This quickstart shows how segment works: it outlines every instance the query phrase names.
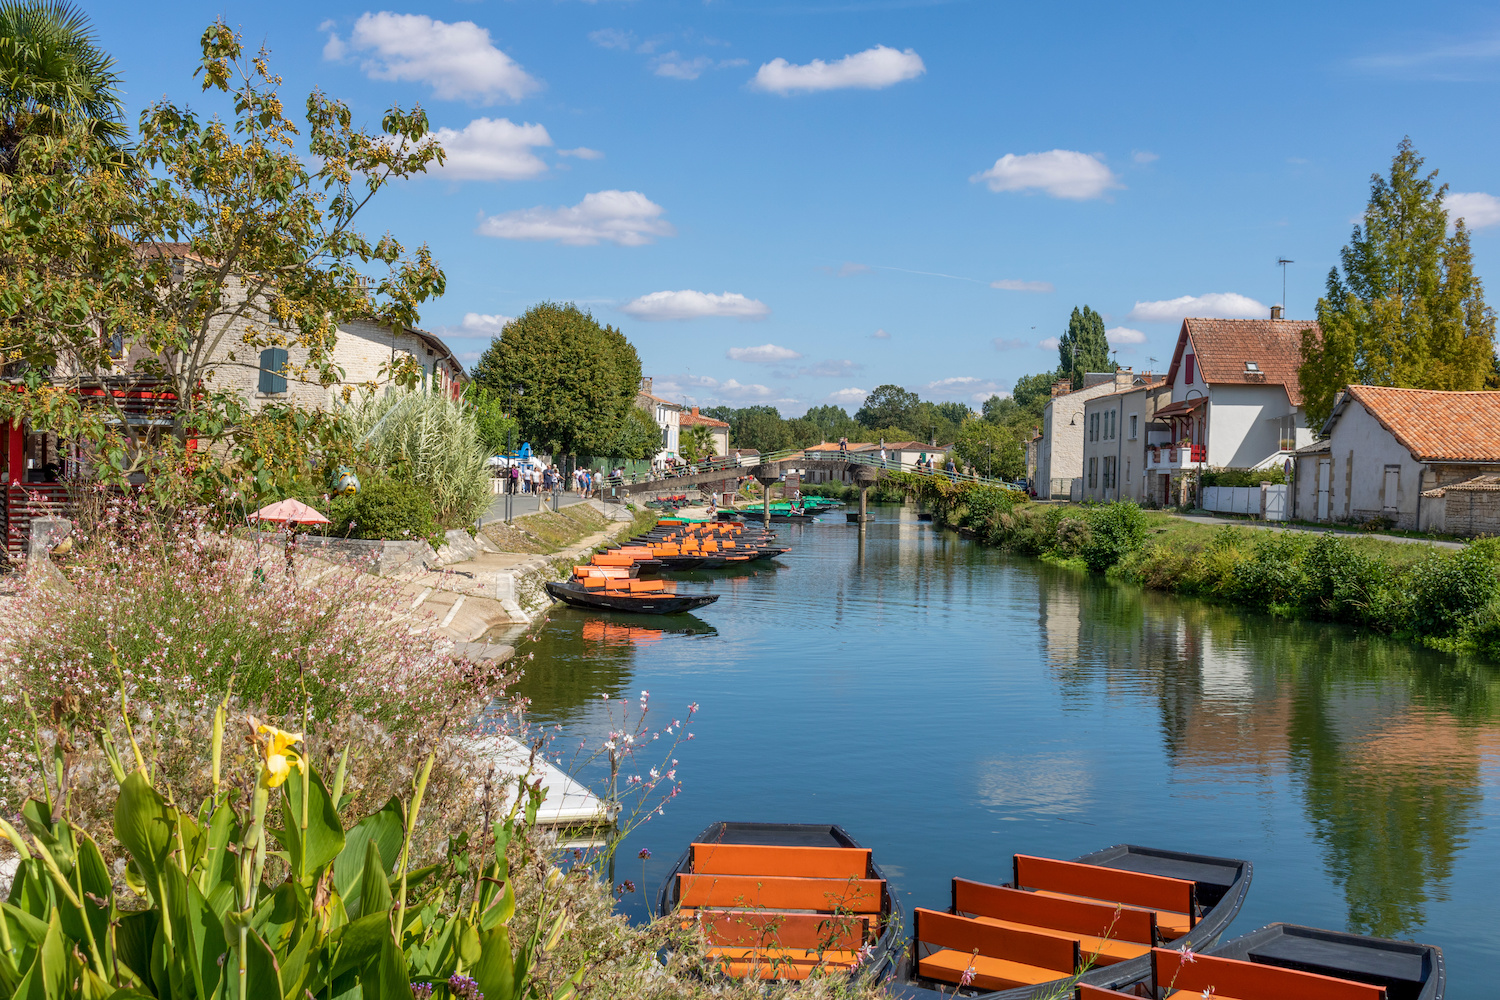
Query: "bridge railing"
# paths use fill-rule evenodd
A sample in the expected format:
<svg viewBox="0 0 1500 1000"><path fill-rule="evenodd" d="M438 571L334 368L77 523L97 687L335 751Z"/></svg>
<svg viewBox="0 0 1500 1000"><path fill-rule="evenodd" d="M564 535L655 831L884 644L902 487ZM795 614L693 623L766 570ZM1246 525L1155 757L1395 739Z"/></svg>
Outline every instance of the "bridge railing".
<svg viewBox="0 0 1500 1000"><path fill-rule="evenodd" d="M752 457L721 456L707 461L674 468L670 474L658 476L610 476L606 484L616 486L660 483L663 489L669 488L673 480L723 471L744 476L756 465L790 463L794 466L800 458L812 463L855 464L888 471L900 471L944 477L953 482L971 482L1013 489L1012 484L1002 479L958 471L950 472L936 466L930 469L895 458L880 459L879 454L865 451L846 453L831 451L810 455L803 449L784 449Z"/></svg>

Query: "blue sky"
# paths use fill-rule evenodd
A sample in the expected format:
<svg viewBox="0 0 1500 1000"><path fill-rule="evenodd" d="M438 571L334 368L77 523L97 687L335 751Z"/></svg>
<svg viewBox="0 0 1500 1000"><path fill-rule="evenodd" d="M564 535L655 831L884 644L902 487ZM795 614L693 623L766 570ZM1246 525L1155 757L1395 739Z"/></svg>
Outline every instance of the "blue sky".
<svg viewBox="0 0 1500 1000"><path fill-rule="evenodd" d="M121 63L131 117L157 97L203 103L192 77L200 31L217 15L269 50L293 108L313 86L344 100L373 127L391 102L423 105L451 152L444 172L393 188L361 219L364 230L430 245L448 276L448 292L422 318L470 362L503 320L542 300L574 301L628 334L660 393L688 403L773 403L789 415L830 400L853 407L875 385L898 382L931 398L977 402L1057 363L1046 342L1064 331L1072 307L1087 303L1104 314L1122 365L1164 369L1182 315L1259 316L1282 295L1281 257L1286 257L1288 315L1307 318L1367 196L1369 174L1386 169L1399 139L1408 133L1476 228L1476 262L1494 297L1500 228L1500 135L1493 126L1500 79L1500 10L1491 5L1430 3L1117 4L837 0L428 0L400 5L230 0L217 4L88 3L102 43Z"/></svg>

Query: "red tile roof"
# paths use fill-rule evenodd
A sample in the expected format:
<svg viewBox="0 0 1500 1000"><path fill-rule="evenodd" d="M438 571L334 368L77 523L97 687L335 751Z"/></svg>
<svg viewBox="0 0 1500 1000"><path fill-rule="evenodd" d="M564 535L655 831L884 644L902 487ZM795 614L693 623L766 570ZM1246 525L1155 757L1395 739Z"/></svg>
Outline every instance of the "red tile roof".
<svg viewBox="0 0 1500 1000"><path fill-rule="evenodd" d="M1361 403L1388 432L1419 461L1461 461L1500 462L1500 392L1478 391L1442 391L1354 385L1348 387L1348 397Z"/></svg>
<svg viewBox="0 0 1500 1000"><path fill-rule="evenodd" d="M681 414L680 421L681 426L687 426L700 425L718 428L728 428L732 425L727 422L698 413L688 411Z"/></svg>
<svg viewBox="0 0 1500 1000"><path fill-rule="evenodd" d="M1174 383L1187 340L1191 339L1197 360L1197 368L1204 382L1226 384L1279 384L1283 386L1293 406L1303 405L1297 373L1301 363L1301 334L1306 329L1319 330L1315 321L1255 319L1211 319L1189 318L1184 320L1168 374L1168 381ZM1258 371L1247 371L1246 362L1254 363Z"/></svg>

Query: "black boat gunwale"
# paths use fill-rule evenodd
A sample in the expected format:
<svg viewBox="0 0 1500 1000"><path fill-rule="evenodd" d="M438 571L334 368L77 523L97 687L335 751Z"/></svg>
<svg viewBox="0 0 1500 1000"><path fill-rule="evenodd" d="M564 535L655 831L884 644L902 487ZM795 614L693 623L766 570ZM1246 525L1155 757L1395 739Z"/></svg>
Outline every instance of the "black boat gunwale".
<svg viewBox="0 0 1500 1000"><path fill-rule="evenodd" d="M661 596L646 597L619 595L612 595L601 590L587 590L568 581L548 581L545 585L547 593L553 598L573 607L637 614L677 614L701 608L718 600L718 594L674 594L650 592Z"/></svg>
<svg viewBox="0 0 1500 1000"><path fill-rule="evenodd" d="M1446 975L1441 948L1416 942L1377 937L1283 922L1274 922L1226 941L1203 953L1211 956L1252 961L1284 968L1296 968L1300 963L1289 962L1280 956L1255 953L1278 939L1299 938L1364 948L1376 953L1418 955L1429 964L1426 977L1422 980L1420 990L1414 993L1392 989L1395 981L1348 966L1322 965L1305 969L1318 973L1386 987L1389 1000L1443 1000Z"/></svg>

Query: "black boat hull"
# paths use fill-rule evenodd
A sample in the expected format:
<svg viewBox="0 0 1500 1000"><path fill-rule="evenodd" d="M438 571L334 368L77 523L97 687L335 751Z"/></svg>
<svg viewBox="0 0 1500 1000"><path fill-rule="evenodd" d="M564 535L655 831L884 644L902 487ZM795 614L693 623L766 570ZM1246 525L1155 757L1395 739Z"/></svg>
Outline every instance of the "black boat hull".
<svg viewBox="0 0 1500 1000"><path fill-rule="evenodd" d="M705 829L696 839L696 843L724 843L810 847L863 847L839 825L717 822ZM850 974L854 976L883 979L895 972L904 951L900 905L887 887L884 903L884 923L882 935L870 948L869 954ZM679 857L658 891L657 910L658 916L668 916L677 909L678 872L691 872L692 849L690 844ZM885 875L871 855L871 869L874 878L885 880Z"/></svg>
<svg viewBox="0 0 1500 1000"><path fill-rule="evenodd" d="M649 597L626 597L575 588L563 583L548 582L545 587L550 596L570 606L584 609L655 615L684 613L710 604L718 600L719 595L709 594L662 594Z"/></svg>
<svg viewBox="0 0 1500 1000"><path fill-rule="evenodd" d="M1225 942L1205 954L1310 972L1386 987L1388 1000L1442 1000L1445 988L1445 973L1441 949L1431 946L1287 924L1275 923Z"/></svg>

